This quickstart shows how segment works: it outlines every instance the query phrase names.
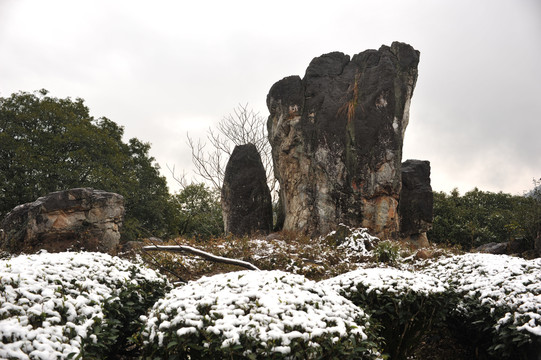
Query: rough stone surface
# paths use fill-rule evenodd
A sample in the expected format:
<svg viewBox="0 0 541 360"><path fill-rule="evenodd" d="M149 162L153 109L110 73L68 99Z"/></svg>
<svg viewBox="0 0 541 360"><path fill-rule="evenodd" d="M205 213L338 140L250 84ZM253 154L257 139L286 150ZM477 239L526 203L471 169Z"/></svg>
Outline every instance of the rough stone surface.
<svg viewBox="0 0 541 360"><path fill-rule="evenodd" d="M227 165L222 190L222 210L225 232L240 236L250 234L255 232L267 234L272 230L272 207L271 196L266 179L266 173L259 154L256 148L252 143L235 147Z"/></svg>
<svg viewBox="0 0 541 360"><path fill-rule="evenodd" d="M430 246L426 232L424 232L417 234L413 234L402 237L403 242L408 248L416 250L426 248Z"/></svg>
<svg viewBox="0 0 541 360"><path fill-rule="evenodd" d="M430 161L412 160L403 161L401 168L402 180L402 187L400 195L398 211L400 219L400 232L403 237L410 237L425 233L432 228L433 214L433 194L430 182Z"/></svg>
<svg viewBox="0 0 541 360"><path fill-rule="evenodd" d="M512 239L508 242L507 251L508 254L520 254L528 250L530 250L531 246L526 239L521 237L522 238L516 238Z"/></svg>
<svg viewBox="0 0 541 360"><path fill-rule="evenodd" d="M39 198L33 202L17 206L0 223L2 231L0 242L0 248L11 253L31 253L43 249L52 252L71 250L82 250L115 253L120 239L119 227L121 227L124 214L124 200L122 196L117 194L89 188L78 188L65 191L55 192Z"/></svg>
<svg viewBox="0 0 541 360"><path fill-rule="evenodd" d="M499 243L493 242L489 242L491 243L484 244L474 249L474 251L483 253L496 254L507 254L508 247L508 243L507 242Z"/></svg>
<svg viewBox="0 0 541 360"><path fill-rule="evenodd" d="M378 50L368 50L351 57L338 52L326 54L312 60L303 79L298 76L286 77L273 85L267 97L267 103L270 113L267 125L273 156L275 175L280 183L280 194L285 214L284 229L311 234L326 234L341 222L349 226L368 228L377 237L394 237L398 235L399 223L397 208L401 184L400 168L404 133L409 120L409 107L416 81L419 52L406 44L395 42L389 47L384 45Z"/></svg>

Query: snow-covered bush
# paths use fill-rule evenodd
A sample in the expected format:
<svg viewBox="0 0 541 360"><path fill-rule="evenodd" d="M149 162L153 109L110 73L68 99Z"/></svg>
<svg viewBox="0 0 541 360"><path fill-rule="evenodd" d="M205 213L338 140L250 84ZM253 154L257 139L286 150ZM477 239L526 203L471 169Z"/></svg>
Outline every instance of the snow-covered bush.
<svg viewBox="0 0 541 360"><path fill-rule="evenodd" d="M368 229L364 228L352 228L340 223L337 229L325 236L325 239L333 245L340 249L344 249L349 256L353 255L362 256L371 256L370 250L371 251L379 240L379 239L369 234Z"/></svg>
<svg viewBox="0 0 541 360"><path fill-rule="evenodd" d="M391 268L369 268L360 269L320 282L321 285L335 290L358 306L366 310L381 326L381 334L385 339L385 352L391 355L392 359L405 358L417 343L421 336L428 331L433 323L441 320L444 315L444 309L449 299L447 287L434 277Z"/></svg>
<svg viewBox="0 0 541 360"><path fill-rule="evenodd" d="M502 255L480 254L467 254L440 259L423 270L424 274L430 274L448 282L459 296L460 301L453 315L463 329L470 332L469 337L476 337L474 342L485 346L493 358L527 358L531 352L541 352L541 259L529 260Z"/></svg>
<svg viewBox="0 0 541 360"><path fill-rule="evenodd" d="M115 347L118 351L124 340L140 328L139 318L166 290L167 282L155 272L141 266L102 253L44 253L30 255L22 255L0 261L0 359L27 359L104 358Z"/></svg>
<svg viewBox="0 0 541 360"><path fill-rule="evenodd" d="M163 299L157 302L147 319L147 325L143 333L146 345L145 354L147 358L178 359L182 358L201 359L221 358L250 359L313 359L330 358L371 359L379 357L373 329L365 313L358 307L332 290L323 288L302 276L279 271L241 271L204 278L173 290Z"/></svg>

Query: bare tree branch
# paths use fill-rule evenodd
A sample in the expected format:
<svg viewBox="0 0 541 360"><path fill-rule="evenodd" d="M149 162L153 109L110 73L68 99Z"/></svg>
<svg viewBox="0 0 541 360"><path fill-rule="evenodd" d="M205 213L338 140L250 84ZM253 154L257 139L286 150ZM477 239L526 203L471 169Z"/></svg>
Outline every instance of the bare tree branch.
<svg viewBox="0 0 541 360"><path fill-rule="evenodd" d="M250 270L261 270L251 263L240 260L228 258L223 257L214 255L209 253L189 246L183 245L166 245L162 246L158 245L154 245L152 246L144 246L142 249L145 251L162 251L181 252L193 254L201 257L208 260L221 263L240 266L246 268Z"/></svg>
<svg viewBox="0 0 541 360"><path fill-rule="evenodd" d="M215 130L209 128L207 135L208 148L200 141L196 142L187 134L188 144L191 149L193 163L195 167L195 172L203 179L210 182L216 190L221 190L222 186L227 162L233 150L234 146L247 144L250 143L254 144L260 155L264 167L266 171L267 181L271 194L275 195L274 192L277 182L274 176L271 149L267 136L266 119L258 113L248 108L248 104L244 105L239 104L233 111L233 113L226 116L218 123Z"/></svg>
<svg viewBox="0 0 541 360"><path fill-rule="evenodd" d="M167 164L166 165L167 169L169 170L173 178L179 185L181 190L184 190L188 184L186 178L186 174L184 170L179 176L176 175L175 170L175 166L174 164L172 168Z"/></svg>

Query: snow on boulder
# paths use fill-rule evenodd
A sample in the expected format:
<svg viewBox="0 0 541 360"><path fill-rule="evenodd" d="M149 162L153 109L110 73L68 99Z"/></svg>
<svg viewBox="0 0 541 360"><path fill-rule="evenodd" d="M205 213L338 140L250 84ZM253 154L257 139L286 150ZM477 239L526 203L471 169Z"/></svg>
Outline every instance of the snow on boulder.
<svg viewBox="0 0 541 360"><path fill-rule="evenodd" d="M123 332L130 330L126 324L135 321L156 299L164 293L167 282L154 271L103 253L43 253L21 256L0 260L0 359L63 359L81 354L83 358L103 358L114 344L118 344Z"/></svg>
<svg viewBox="0 0 541 360"><path fill-rule="evenodd" d="M200 279L172 291L163 299L158 301L148 317L145 332L147 358L166 357L175 353L178 357L203 358L291 358L295 359L324 358L331 355L340 358L374 359L378 357L378 351L373 330L364 311L333 291L322 287L302 276L279 271L240 271Z"/></svg>

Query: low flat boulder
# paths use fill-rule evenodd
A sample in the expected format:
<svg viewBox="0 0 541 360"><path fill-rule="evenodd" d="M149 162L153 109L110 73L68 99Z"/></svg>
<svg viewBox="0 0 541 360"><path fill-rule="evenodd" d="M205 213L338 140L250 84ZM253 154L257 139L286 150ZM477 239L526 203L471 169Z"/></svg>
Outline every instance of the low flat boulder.
<svg viewBox="0 0 541 360"><path fill-rule="evenodd" d="M508 247L508 243L507 242L499 243L494 242L490 242L482 245L478 247L473 251L477 252L493 254L507 254Z"/></svg>
<svg viewBox="0 0 541 360"><path fill-rule="evenodd" d="M68 190L51 193L32 202L17 206L0 222L0 249L12 253L33 253L43 249L52 252L60 252L68 250L82 250L115 253L120 239L119 231L124 217L124 198L118 194L90 188L77 188Z"/></svg>

